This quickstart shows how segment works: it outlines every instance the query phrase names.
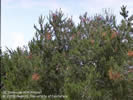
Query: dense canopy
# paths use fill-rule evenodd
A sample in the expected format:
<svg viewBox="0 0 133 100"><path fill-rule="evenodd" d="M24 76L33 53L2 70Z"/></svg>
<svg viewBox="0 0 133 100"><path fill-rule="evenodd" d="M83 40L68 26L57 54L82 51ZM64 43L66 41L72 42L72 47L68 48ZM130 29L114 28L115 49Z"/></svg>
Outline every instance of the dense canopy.
<svg viewBox="0 0 133 100"><path fill-rule="evenodd" d="M35 37L29 42L28 47L21 48L19 47L15 50L7 49L7 51L2 53L2 63L1 61L2 69L2 80L1 89L4 91L38 91L42 90L42 94L49 95L66 95L67 98L55 98L52 100L133 100L133 39L132 34L133 36L133 15L128 17L128 12L125 6L122 6L120 14L124 17L121 22L118 26L116 23L115 15L109 14L107 10L105 11L105 15L97 15L93 17L88 17L86 12L83 16L79 16L80 22L76 26L72 19L64 16L63 11L59 10L55 12L51 12L48 18L48 22L45 22L45 19L42 15L39 19L39 29L35 24L34 27L36 30Z"/></svg>

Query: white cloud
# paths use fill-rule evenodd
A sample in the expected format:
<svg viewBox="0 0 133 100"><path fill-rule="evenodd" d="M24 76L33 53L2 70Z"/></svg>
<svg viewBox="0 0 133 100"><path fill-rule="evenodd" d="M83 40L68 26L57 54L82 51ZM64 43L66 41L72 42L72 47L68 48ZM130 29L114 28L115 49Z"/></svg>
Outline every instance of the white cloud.
<svg viewBox="0 0 133 100"><path fill-rule="evenodd" d="M14 31L13 36L13 46L12 44L13 48L16 48L18 46L22 46L26 44L25 42L24 35L21 33L15 33Z"/></svg>
<svg viewBox="0 0 133 100"><path fill-rule="evenodd" d="M10 48L15 49L19 46L19 47L23 47L23 45L27 45L27 43L25 39L24 38L24 34L23 33L15 32L10 32L12 33L4 34L2 37L2 50L5 51L6 47Z"/></svg>

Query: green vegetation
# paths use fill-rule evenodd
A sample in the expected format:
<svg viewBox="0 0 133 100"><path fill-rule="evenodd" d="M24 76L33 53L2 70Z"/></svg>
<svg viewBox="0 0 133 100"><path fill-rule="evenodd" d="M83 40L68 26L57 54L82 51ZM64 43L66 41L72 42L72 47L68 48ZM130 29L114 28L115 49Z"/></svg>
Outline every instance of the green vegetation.
<svg viewBox="0 0 133 100"><path fill-rule="evenodd" d="M128 12L125 6L122 6L120 14L124 17L123 18L120 24L116 26L116 20L114 16L106 11L105 15L97 15L92 18L88 17L86 12L83 16L80 16L80 23L76 26L72 19L73 18L66 18L61 10L55 12L51 12L48 18L48 22L44 23L44 18L41 16L39 19L39 29L35 24L34 28L36 29L35 37L29 42L28 46L29 50L25 47L26 48L17 48L16 50L12 50L8 49L7 51L2 53L2 63L1 61L2 69L2 83L4 86L0 89L3 91L42 91L42 94L47 95L65 95L69 97L65 98L55 98L51 100L133 100L133 69L128 67L133 66L133 37L130 35L133 34L133 30L132 26L133 16L128 16Z"/></svg>

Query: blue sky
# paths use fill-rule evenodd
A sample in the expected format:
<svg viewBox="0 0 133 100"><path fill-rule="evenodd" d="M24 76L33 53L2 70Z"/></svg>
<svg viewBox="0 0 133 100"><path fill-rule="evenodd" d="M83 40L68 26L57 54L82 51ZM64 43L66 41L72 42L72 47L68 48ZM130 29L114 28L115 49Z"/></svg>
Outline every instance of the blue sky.
<svg viewBox="0 0 133 100"><path fill-rule="evenodd" d="M61 8L67 17L68 16L73 16L73 18L76 23L79 21L78 16L83 14L87 11L90 16L94 15L94 14L102 12L103 9L106 8L110 8L112 13L115 15L117 15L117 19L120 20L121 18L119 14L120 8L123 4L126 5L130 15L133 14L133 0L1 0L2 4L2 13L1 19L2 21L1 25L2 39L1 37L2 50L6 50L5 49L6 46L10 48L14 49L18 46L23 47L23 45L27 45L29 40L30 41L33 38L35 31L33 27L33 25L38 23L38 18L41 14L45 16L48 16L49 12Z"/></svg>

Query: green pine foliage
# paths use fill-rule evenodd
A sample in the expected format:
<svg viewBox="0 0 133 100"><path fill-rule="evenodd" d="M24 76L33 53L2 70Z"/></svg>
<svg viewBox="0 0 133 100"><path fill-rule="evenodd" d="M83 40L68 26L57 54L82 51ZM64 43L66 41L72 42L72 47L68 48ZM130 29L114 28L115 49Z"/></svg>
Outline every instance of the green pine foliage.
<svg viewBox="0 0 133 100"><path fill-rule="evenodd" d="M42 15L39 19L39 28L35 24L34 27L36 30L35 37L29 42L28 46L29 50L25 47L26 48L18 48L14 50L7 49L7 51L2 53L2 59L1 63L2 67L2 90L15 91L42 91L42 94L47 95L65 95L69 97L65 98L57 98L52 100L133 100L133 68L131 68L133 65L133 37L131 36L133 33L132 23L133 19L133 15L129 17L126 8L126 6L122 6L120 14L124 17L119 25L116 24L116 20L114 15L110 14L106 11L106 15L97 15L93 17L88 17L86 12L83 16L79 16L80 22L77 26L73 21L72 18L66 18L61 10L55 12L51 12L48 18L48 22L45 23L45 19Z"/></svg>

